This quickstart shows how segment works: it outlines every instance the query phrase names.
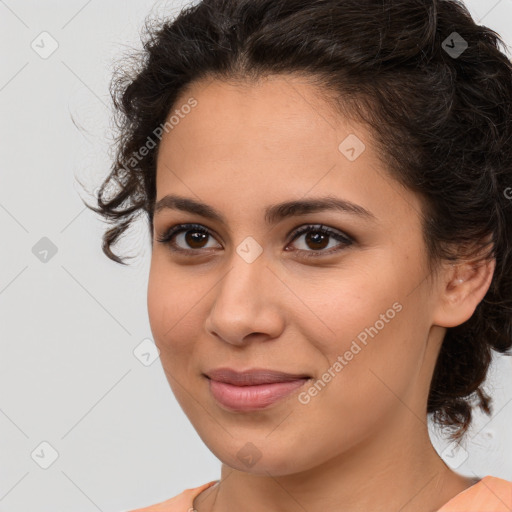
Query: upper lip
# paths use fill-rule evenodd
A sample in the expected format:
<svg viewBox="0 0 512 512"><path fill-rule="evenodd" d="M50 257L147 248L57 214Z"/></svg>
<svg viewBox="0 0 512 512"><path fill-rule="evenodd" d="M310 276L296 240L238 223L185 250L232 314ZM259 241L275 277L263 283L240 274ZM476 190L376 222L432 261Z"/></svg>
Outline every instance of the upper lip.
<svg viewBox="0 0 512 512"><path fill-rule="evenodd" d="M292 381L307 378L311 376L304 374L293 374L269 369L257 368L246 370L240 372L230 368L217 368L205 372L205 375L212 380L227 383L234 385L243 386Z"/></svg>

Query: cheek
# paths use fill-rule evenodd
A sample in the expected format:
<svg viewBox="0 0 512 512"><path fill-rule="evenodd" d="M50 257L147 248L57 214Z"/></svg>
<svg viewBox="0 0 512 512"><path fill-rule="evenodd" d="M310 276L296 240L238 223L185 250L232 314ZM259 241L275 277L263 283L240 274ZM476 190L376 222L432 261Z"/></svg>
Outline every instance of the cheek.
<svg viewBox="0 0 512 512"><path fill-rule="evenodd" d="M295 314L295 321L300 323L303 336L322 353L329 356L331 360L349 350L353 339L358 339L361 345L377 331L379 337L392 326L400 315L401 306L396 299L401 295L398 291L399 282L395 280L393 284L379 280L379 269L375 268L373 272L365 268L356 269L352 268L350 274L342 269L338 275L334 274L326 275L309 282L303 281L294 283L293 290L303 302L295 307L304 314Z"/></svg>
<svg viewBox="0 0 512 512"><path fill-rule="evenodd" d="M152 265L148 282L147 297L148 316L154 341L160 352L160 361L167 380L174 395L181 407L187 415L193 415L195 401L190 398L190 384L192 376L198 371L193 362L197 359L194 351L197 347L193 340L198 339L198 334L201 323L197 317L198 313L197 303L199 299L191 286L184 286L179 277L167 267L164 272L160 272L158 266Z"/></svg>
<svg viewBox="0 0 512 512"><path fill-rule="evenodd" d="M161 358L165 363L167 354L175 355L190 348L194 337L193 330L197 330L198 322L194 320L195 310L194 305L199 300L193 286L188 286L178 272L172 272L169 266L165 266L157 261L152 261L147 288L147 306L149 322L155 343L161 351Z"/></svg>
<svg viewBox="0 0 512 512"><path fill-rule="evenodd" d="M303 397L312 407L333 412L332 421L339 425L340 420L346 422L348 418L333 413L339 409L352 412L355 423L366 423L365 415L382 413L409 392L409 387L421 366L423 350L423 335L418 314L419 308L411 301L410 288L404 276L387 274L385 279L378 275L372 276L369 272L338 281L343 283L343 290L326 282L318 284L317 292L308 287L308 303L315 314L306 314L300 324L302 334L322 357L323 364L317 366L316 378L321 381Z"/></svg>
<svg viewBox="0 0 512 512"><path fill-rule="evenodd" d="M174 301L169 298L172 293L172 289L166 279L164 274L158 270L158 265L152 262L149 275L147 293L147 304L148 316L155 343L161 346L165 331L172 326L172 319L175 315L172 310L169 310L169 306L173 306Z"/></svg>
<svg viewBox="0 0 512 512"><path fill-rule="evenodd" d="M311 403L323 417L322 423L328 425L334 440L342 445L362 436L370 435L378 426L386 423L394 418L409 416L421 400L417 401L421 391L418 378L421 371L423 348L421 341L412 335L405 305L402 310L374 336L369 334L365 344L359 342L357 338L344 341L342 362L333 369L334 376L324 389L320 391L316 397L311 399ZM344 430L346 436L342 439L336 439L336 429ZM342 351L335 351L330 356L331 360ZM421 418L421 411L417 411L417 415ZM314 400L319 400L315 405Z"/></svg>

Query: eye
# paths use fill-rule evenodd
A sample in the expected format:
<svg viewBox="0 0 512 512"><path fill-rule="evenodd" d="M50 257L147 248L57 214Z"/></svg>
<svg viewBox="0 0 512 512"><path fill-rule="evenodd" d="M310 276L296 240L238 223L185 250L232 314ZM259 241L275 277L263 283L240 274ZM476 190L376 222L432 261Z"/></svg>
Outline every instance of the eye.
<svg viewBox="0 0 512 512"><path fill-rule="evenodd" d="M305 235L304 242L306 248L312 248L312 250L297 249L305 257L317 257L329 255L339 252L342 248L350 246L354 243L353 239L339 231L328 228L322 225L307 225L300 228L294 232L294 236L292 242ZM333 239L339 242L338 247L334 243L334 251L333 249L325 251L324 249L329 246L329 238Z"/></svg>
<svg viewBox="0 0 512 512"><path fill-rule="evenodd" d="M165 232L161 236L157 238L157 241L167 245L172 251L188 253L197 252L197 249L212 248L205 245L205 243L211 234L209 230L203 226L198 224L180 224L172 227ZM179 243L184 244L188 244L191 250L180 246Z"/></svg>
<svg viewBox="0 0 512 512"><path fill-rule="evenodd" d="M307 225L295 230L291 243L305 235L304 242L306 249L295 249L304 257L316 257L328 255L338 252L343 248L353 244L354 240L350 237L337 230L330 229L322 225ZM199 252L199 249L212 249L212 246L208 247L208 237L212 236L211 232L203 226L198 224L180 224L171 227L159 237L157 239L158 242L168 245L171 251L191 254ZM330 238L340 242L336 245L329 247L329 240ZM330 250L323 250L327 247ZM285 250L290 251L287 247Z"/></svg>

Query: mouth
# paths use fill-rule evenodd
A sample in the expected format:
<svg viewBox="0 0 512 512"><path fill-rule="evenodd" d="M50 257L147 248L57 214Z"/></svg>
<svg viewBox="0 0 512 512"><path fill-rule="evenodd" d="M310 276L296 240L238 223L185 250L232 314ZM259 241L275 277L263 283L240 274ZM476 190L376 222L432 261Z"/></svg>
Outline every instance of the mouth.
<svg viewBox="0 0 512 512"><path fill-rule="evenodd" d="M266 369L253 369L241 372L228 368L221 368L206 372L204 376L209 380L209 389L214 399L224 408L229 410L244 411L263 409L291 394L294 391L305 385L312 377L305 374L295 374Z"/></svg>

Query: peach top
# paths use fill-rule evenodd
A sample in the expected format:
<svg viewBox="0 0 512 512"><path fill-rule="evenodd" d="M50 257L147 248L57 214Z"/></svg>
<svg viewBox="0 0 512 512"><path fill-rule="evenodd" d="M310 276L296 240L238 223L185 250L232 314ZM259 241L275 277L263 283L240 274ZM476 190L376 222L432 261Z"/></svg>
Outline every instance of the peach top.
<svg viewBox="0 0 512 512"><path fill-rule="evenodd" d="M440 508L437 512L512 512L512 482L493 476L486 476L478 482L455 496ZM200 486L186 489L174 497L159 503L147 507L129 511L126 512L193 512L193 500L204 490L218 482L218 480L214 480Z"/></svg>

